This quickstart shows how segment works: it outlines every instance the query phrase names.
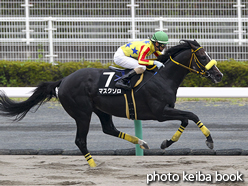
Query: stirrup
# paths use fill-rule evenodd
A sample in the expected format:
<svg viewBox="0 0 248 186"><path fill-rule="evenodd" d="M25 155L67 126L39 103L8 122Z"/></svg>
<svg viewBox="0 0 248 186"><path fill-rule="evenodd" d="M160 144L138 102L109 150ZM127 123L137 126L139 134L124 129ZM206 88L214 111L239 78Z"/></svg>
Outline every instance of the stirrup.
<svg viewBox="0 0 248 186"><path fill-rule="evenodd" d="M120 88L126 89L127 90L131 90L131 86L130 83L126 84L122 82L124 82L121 78L120 80L116 82L115 87Z"/></svg>

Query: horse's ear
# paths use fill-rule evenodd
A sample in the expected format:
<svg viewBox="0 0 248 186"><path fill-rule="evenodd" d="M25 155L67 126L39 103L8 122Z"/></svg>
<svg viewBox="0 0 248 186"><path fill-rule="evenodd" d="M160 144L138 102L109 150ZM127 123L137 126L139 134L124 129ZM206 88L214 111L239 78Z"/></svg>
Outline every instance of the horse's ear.
<svg viewBox="0 0 248 186"><path fill-rule="evenodd" d="M192 49L196 50L198 47L197 47L191 43L189 43Z"/></svg>

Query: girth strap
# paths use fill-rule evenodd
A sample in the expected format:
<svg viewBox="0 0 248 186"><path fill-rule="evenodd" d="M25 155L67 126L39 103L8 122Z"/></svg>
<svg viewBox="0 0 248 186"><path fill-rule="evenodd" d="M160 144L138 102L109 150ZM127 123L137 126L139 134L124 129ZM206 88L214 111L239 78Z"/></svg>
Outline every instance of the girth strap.
<svg viewBox="0 0 248 186"><path fill-rule="evenodd" d="M126 107L126 116L128 119L137 120L136 105L134 96L133 89L130 91L126 91L126 93L124 95Z"/></svg>

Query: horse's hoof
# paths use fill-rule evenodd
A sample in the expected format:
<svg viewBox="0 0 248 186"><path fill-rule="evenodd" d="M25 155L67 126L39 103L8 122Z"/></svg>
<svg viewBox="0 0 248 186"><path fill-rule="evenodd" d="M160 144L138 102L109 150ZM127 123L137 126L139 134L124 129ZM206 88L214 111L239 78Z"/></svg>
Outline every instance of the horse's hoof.
<svg viewBox="0 0 248 186"><path fill-rule="evenodd" d="M211 136L210 134L207 138L206 143L207 146L211 149L215 148L214 147L214 144Z"/></svg>
<svg viewBox="0 0 248 186"><path fill-rule="evenodd" d="M149 149L149 147L145 141L141 140L139 140L139 144L141 149Z"/></svg>
<svg viewBox="0 0 248 186"><path fill-rule="evenodd" d="M163 149L168 148L171 144L175 143L171 140L164 140L162 143L160 148Z"/></svg>
<svg viewBox="0 0 248 186"><path fill-rule="evenodd" d="M209 143L206 139L206 145L211 149L215 148L214 147L214 144L210 142Z"/></svg>

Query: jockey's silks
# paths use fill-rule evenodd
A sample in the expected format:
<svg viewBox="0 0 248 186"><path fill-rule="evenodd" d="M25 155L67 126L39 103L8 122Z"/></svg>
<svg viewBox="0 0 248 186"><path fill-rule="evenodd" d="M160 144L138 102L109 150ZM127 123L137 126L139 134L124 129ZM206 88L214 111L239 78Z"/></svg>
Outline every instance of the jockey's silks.
<svg viewBox="0 0 248 186"><path fill-rule="evenodd" d="M154 60L145 59L147 58L145 57L152 55L150 54L154 54L157 58L157 56L161 55L161 52L155 50L153 43L148 39L146 40L136 41L128 43L122 46L121 47L121 48L126 56L131 57L137 59L139 64L142 65L153 65Z"/></svg>

